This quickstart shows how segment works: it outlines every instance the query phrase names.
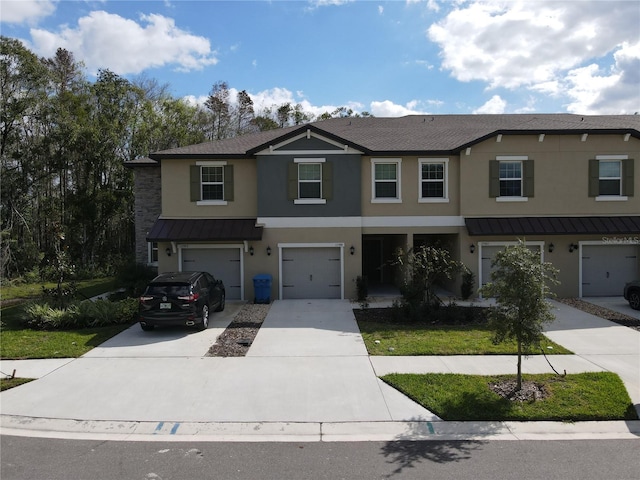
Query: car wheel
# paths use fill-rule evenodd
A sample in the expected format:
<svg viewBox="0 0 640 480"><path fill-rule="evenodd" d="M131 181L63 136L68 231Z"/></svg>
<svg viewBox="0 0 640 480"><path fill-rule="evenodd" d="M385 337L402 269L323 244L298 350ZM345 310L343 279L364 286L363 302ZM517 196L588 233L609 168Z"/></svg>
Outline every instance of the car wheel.
<svg viewBox="0 0 640 480"><path fill-rule="evenodd" d="M640 292L636 291L630 293L629 298L629 303L631 307L632 308L636 310L640 310Z"/></svg>
<svg viewBox="0 0 640 480"><path fill-rule="evenodd" d="M152 325L142 325L142 324L140 325L143 331L150 331L154 330L154 326Z"/></svg>
<svg viewBox="0 0 640 480"><path fill-rule="evenodd" d="M200 325L200 330L204 330L208 328L209 320L209 309L207 305L204 305L202 311L202 322Z"/></svg>
<svg viewBox="0 0 640 480"><path fill-rule="evenodd" d="M218 306L215 311L218 312L223 311L225 307L225 292L222 292L220 302Z"/></svg>

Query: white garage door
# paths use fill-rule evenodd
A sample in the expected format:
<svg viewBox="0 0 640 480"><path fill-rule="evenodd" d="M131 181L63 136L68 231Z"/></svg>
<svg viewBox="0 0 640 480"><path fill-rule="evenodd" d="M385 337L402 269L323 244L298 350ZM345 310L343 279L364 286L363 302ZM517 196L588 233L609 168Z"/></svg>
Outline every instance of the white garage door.
<svg viewBox="0 0 640 480"><path fill-rule="evenodd" d="M217 279L221 279L225 286L226 298L230 300L240 300L242 292L241 285L241 273L240 248L184 248L182 251L182 271L205 271L210 273Z"/></svg>
<svg viewBox="0 0 640 480"><path fill-rule="evenodd" d="M481 268L482 270L481 274L482 286L491 281L491 272L494 270L491 265L497 253L505 249L507 245L490 245L488 246L482 246L482 252L481 250L482 260ZM529 245L526 247L531 250L539 253L541 246L539 245Z"/></svg>
<svg viewBox="0 0 640 480"><path fill-rule="evenodd" d="M341 285L341 265L340 248L334 247L315 247L311 248L282 248L282 295L284 299L340 299L342 294Z"/></svg>
<svg viewBox="0 0 640 480"><path fill-rule="evenodd" d="M636 245L583 245L582 250L582 296L622 296L625 283L638 278L638 252L640 247Z"/></svg>

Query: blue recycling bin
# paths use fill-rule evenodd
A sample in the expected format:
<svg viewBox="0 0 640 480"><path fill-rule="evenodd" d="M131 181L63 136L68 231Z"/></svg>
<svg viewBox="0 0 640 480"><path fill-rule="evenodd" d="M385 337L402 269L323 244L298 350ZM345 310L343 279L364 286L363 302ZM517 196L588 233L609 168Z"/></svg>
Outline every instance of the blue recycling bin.
<svg viewBox="0 0 640 480"><path fill-rule="evenodd" d="M270 304L270 296L272 280L272 276L269 274L261 274L254 276L253 280L254 286L254 303L259 304Z"/></svg>

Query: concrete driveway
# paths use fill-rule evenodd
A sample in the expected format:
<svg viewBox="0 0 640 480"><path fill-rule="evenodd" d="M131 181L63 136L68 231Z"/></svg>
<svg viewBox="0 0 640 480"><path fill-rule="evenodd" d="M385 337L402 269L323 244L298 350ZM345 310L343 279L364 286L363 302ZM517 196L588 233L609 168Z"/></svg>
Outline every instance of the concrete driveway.
<svg viewBox="0 0 640 480"><path fill-rule="evenodd" d="M614 296L610 297L584 297L582 300L608 309L635 318L640 319L640 310L635 310L631 308L627 300L625 300L623 296Z"/></svg>
<svg viewBox="0 0 640 480"><path fill-rule="evenodd" d="M222 318L214 319L208 331L196 333L174 330L144 332L136 325L80 358L74 360L36 381L2 393L2 414L16 416L111 421L170 422L334 422L434 420L438 418L377 379L368 357L349 302L332 300L275 301L247 357L233 358L204 357L205 352L224 328ZM229 304L226 321L230 321L233 308Z"/></svg>

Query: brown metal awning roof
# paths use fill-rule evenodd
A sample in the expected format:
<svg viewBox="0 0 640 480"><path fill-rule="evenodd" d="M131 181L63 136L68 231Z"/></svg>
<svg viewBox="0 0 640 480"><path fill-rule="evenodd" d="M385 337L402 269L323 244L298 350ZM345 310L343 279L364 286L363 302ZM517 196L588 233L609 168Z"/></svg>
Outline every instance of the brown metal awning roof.
<svg viewBox="0 0 640 480"><path fill-rule="evenodd" d="M556 235L581 234L610 235L640 234L640 216L620 216L614 217L594 216L592 217L524 217L502 218L466 218L465 222L469 235L473 236L488 235Z"/></svg>
<svg viewBox="0 0 640 480"><path fill-rule="evenodd" d="M238 241L261 240L264 227L256 226L256 218L248 219L158 219L153 226L147 236L147 241L153 242L164 241Z"/></svg>

